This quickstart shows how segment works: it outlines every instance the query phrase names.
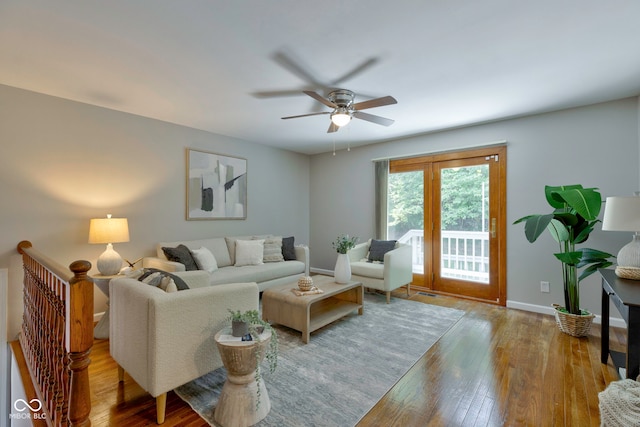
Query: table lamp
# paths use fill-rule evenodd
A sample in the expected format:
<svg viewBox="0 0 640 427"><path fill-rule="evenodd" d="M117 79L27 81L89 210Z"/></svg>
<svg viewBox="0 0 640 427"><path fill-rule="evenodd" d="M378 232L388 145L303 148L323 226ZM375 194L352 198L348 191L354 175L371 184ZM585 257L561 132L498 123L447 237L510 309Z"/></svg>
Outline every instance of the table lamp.
<svg viewBox="0 0 640 427"><path fill-rule="evenodd" d="M607 231L625 231L634 232L632 241L619 250L617 257L616 275L622 278L640 280L640 197L636 192L636 196L622 197L607 197L605 207L603 221L602 230Z"/></svg>
<svg viewBox="0 0 640 427"><path fill-rule="evenodd" d="M122 267L122 258L113 248L113 243L128 242L129 238L128 222L126 218L112 218L110 213L106 218L90 219L89 244L107 244L106 250L100 255L97 261L97 268L102 275L113 275L118 274Z"/></svg>

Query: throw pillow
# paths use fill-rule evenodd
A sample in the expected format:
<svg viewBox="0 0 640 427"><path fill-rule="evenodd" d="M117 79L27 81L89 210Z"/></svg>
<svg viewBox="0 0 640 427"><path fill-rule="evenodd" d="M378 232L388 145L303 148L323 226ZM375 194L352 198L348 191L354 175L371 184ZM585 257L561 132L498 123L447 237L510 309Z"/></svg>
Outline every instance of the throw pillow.
<svg viewBox="0 0 640 427"><path fill-rule="evenodd" d="M208 248L203 247L191 251L197 265L200 270L204 270L211 273L218 269L217 262L212 252Z"/></svg>
<svg viewBox="0 0 640 427"><path fill-rule="evenodd" d="M258 240L237 240L236 243L235 266L259 265L263 264L263 255L264 239Z"/></svg>
<svg viewBox="0 0 640 427"><path fill-rule="evenodd" d="M163 278L167 277L173 281L178 291L179 290L185 290L190 288L185 281L181 278L168 272L161 270L153 268L145 268L143 273L138 278L139 281L155 286L160 286Z"/></svg>
<svg viewBox="0 0 640 427"><path fill-rule="evenodd" d="M167 276L163 277L160 283L159 287L168 293L176 292L178 291L177 286L175 282L172 278L171 278Z"/></svg>
<svg viewBox="0 0 640 427"><path fill-rule="evenodd" d="M146 277L140 281L155 287L157 287L168 293L173 292L177 292L178 290L176 285L172 278L167 276L163 276L160 272L155 272L150 274Z"/></svg>
<svg viewBox="0 0 640 427"><path fill-rule="evenodd" d="M187 271L198 270L198 267L188 247L182 244L181 244L175 248L161 247L164 253L168 260L181 263L185 265L185 270Z"/></svg>
<svg viewBox="0 0 640 427"><path fill-rule="evenodd" d="M397 241L395 240L388 240L384 241L380 240L372 240L369 249L368 261L372 262L376 261L383 262L384 260L384 255L395 248Z"/></svg>
<svg viewBox="0 0 640 427"><path fill-rule="evenodd" d="M292 237L287 237L282 239L282 249L283 257L285 261L292 260L296 260L297 258L296 257L294 245L294 236L290 236Z"/></svg>
<svg viewBox="0 0 640 427"><path fill-rule="evenodd" d="M271 236L264 239L263 262L284 262L284 257L282 251L282 237L275 236ZM258 238L254 237L255 240L259 240Z"/></svg>

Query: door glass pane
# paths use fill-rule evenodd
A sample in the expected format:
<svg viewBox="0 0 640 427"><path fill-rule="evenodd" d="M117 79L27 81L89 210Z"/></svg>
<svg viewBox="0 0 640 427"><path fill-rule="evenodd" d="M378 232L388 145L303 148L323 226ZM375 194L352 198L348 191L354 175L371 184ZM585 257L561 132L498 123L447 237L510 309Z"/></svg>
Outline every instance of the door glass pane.
<svg viewBox="0 0 640 427"><path fill-rule="evenodd" d="M389 174L388 185L388 210L387 233L389 239L398 240L399 242L412 245L413 261L413 272L417 274L424 274L424 185L423 170Z"/></svg>
<svg viewBox="0 0 640 427"><path fill-rule="evenodd" d="M479 165L467 167L446 168L441 170L441 277L452 278L489 284L489 165Z"/></svg>

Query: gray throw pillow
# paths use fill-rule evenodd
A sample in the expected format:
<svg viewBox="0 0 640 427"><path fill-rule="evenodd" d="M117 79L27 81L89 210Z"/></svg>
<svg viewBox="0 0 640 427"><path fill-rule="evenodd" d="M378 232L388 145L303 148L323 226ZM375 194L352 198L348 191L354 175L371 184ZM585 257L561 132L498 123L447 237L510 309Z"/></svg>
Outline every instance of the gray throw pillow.
<svg viewBox="0 0 640 427"><path fill-rule="evenodd" d="M384 255L395 248L397 241L395 240L372 240L369 250L368 260L371 262L377 261L382 263L384 260Z"/></svg>
<svg viewBox="0 0 640 427"><path fill-rule="evenodd" d="M282 239L282 250L283 256L285 261L292 260L296 260L297 258L296 257L294 245L294 236L290 236L292 237L287 237Z"/></svg>
<svg viewBox="0 0 640 427"><path fill-rule="evenodd" d="M199 270L197 264L191 252L187 246L181 244L175 248L161 247L164 253L168 260L181 263L185 265L185 271Z"/></svg>

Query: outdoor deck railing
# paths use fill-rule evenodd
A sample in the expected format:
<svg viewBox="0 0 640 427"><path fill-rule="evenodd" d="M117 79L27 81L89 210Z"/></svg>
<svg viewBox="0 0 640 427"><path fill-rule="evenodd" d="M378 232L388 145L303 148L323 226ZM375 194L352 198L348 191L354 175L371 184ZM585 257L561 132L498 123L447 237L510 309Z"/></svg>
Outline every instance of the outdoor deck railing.
<svg viewBox="0 0 640 427"><path fill-rule="evenodd" d="M444 277L449 277L488 283L489 279L489 232L457 231L441 231L441 272ZM424 274L424 231L419 229L411 229L397 240L402 243L412 245L413 271L418 274Z"/></svg>

